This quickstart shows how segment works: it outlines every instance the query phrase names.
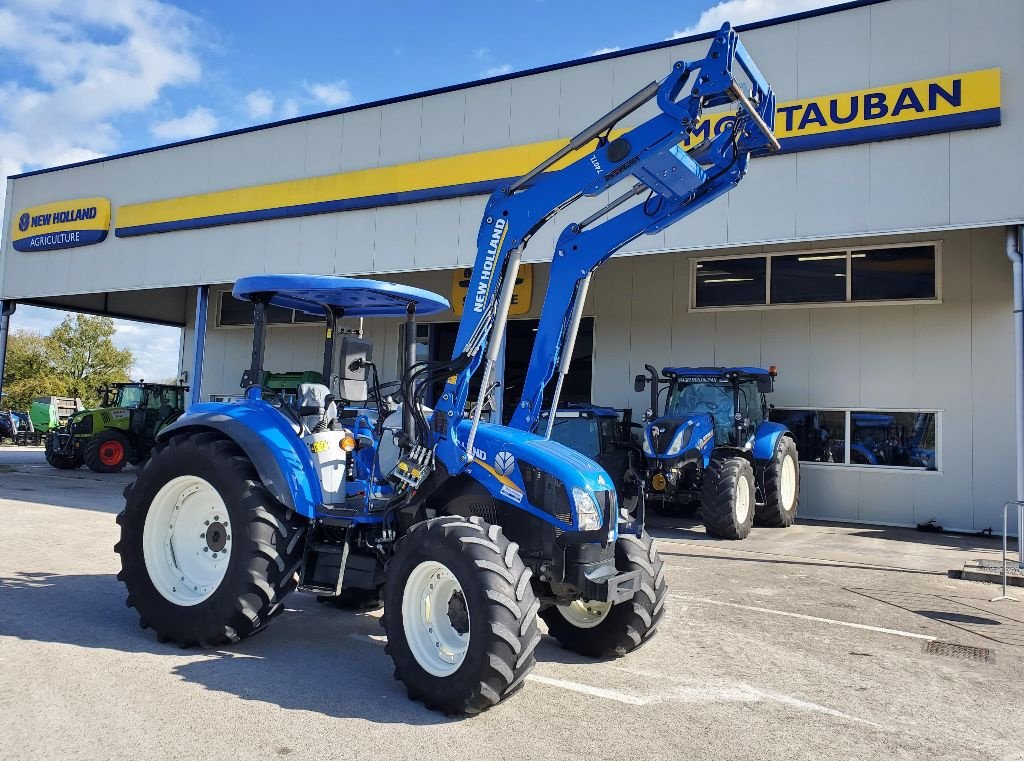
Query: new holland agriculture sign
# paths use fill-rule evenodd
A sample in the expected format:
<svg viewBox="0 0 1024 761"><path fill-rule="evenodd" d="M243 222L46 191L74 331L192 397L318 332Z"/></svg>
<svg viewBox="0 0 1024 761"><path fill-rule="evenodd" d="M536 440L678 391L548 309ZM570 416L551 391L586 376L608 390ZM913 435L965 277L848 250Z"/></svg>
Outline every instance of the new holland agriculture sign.
<svg viewBox="0 0 1024 761"><path fill-rule="evenodd" d="M341 211L489 193L510 179L521 175L565 145L566 140L553 140L423 161L123 206L119 208L116 235L121 237ZM1000 125L1000 69L988 69L780 103L777 109L776 132L784 153ZM724 130L733 118L730 114L711 115L700 123L684 147Z"/></svg>
<svg viewBox="0 0 1024 761"><path fill-rule="evenodd" d="M22 210L13 217L11 238L15 250L23 252L47 251L88 245L100 242L105 239L110 225L110 201L104 198L86 198L51 203Z"/></svg>

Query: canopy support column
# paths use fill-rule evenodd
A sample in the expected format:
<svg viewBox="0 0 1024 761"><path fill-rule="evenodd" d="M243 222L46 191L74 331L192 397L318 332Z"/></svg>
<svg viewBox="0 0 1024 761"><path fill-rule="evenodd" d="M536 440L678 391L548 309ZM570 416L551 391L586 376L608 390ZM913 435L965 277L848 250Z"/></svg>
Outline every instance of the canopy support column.
<svg viewBox="0 0 1024 761"><path fill-rule="evenodd" d="M14 312L17 306L17 302L9 300L0 301L0 392L2 392L3 386L3 378L5 370L7 343L8 338L10 317Z"/></svg>
<svg viewBox="0 0 1024 761"><path fill-rule="evenodd" d="M209 285L200 285L197 289L196 309L193 334L194 334L194 349L192 367L192 375L190 387L190 405L202 402L201 392L208 312L209 290Z"/></svg>

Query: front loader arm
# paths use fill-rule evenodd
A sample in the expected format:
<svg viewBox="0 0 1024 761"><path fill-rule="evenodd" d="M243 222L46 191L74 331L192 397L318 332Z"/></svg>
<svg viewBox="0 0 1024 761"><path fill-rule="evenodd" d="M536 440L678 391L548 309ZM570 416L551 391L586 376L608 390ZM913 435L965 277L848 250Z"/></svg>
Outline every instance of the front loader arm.
<svg viewBox="0 0 1024 761"><path fill-rule="evenodd" d="M580 224L568 227L559 240L522 402L512 424L529 429L535 421L543 391L566 348L571 349L590 273L614 252L641 234L659 230L732 188L741 178L751 151L778 149L774 134L774 94L727 23L714 38L705 59L677 62L666 79L649 85L572 139L565 147L523 177L495 192L488 201L478 235L476 259L452 360L439 368L419 367L405 380L409 392L436 378L445 377L444 391L436 406L429 430L420 430L417 439L426 446L432 446L451 474L463 470L473 458L473 439L505 326L515 279L523 251L530 237L553 215L583 196L595 196L630 177L633 181L632 189ZM694 130L704 108L737 102L741 108L730 129L685 153L679 144ZM455 441L455 432L464 417L471 380L486 358L485 369L469 435L464 442ZM612 139L610 133L616 123L655 97L661 113ZM595 221L644 193L648 200L629 208L588 231ZM738 64L750 80L749 90L736 83L733 64ZM591 152L566 165L569 155L593 144Z"/></svg>

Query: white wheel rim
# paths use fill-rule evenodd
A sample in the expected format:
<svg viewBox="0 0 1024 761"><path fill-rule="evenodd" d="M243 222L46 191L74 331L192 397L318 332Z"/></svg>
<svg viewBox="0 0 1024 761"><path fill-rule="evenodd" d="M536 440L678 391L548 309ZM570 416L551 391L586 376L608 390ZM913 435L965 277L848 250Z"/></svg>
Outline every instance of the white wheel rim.
<svg viewBox="0 0 1024 761"><path fill-rule="evenodd" d="M784 458L782 464L780 478L780 489L783 509L787 512L791 511L794 507L796 495L796 465L791 455L787 454Z"/></svg>
<svg viewBox="0 0 1024 761"><path fill-rule="evenodd" d="M611 603L591 601L576 600L568 605L561 605L557 607L561 614L569 623L578 628L589 629L597 626L606 618L612 607Z"/></svg>
<svg viewBox="0 0 1024 761"><path fill-rule="evenodd" d="M189 606L201 603L213 594L225 577L229 564L232 544L229 517L223 500L215 488L204 479L192 475L174 478L161 488L150 505L143 531L143 551L146 568L153 585L162 596L176 605Z"/></svg>
<svg viewBox="0 0 1024 761"><path fill-rule="evenodd" d="M470 640L470 614L461 585L450 569L437 561L426 561L419 564L408 577L403 593L402 606L403 627L407 643L418 664L432 676L445 677L456 672L465 660Z"/></svg>
<svg viewBox="0 0 1024 761"><path fill-rule="evenodd" d="M748 487L748 481L744 478L739 478L736 485L735 514L738 525L746 523L750 514L750 491Z"/></svg>

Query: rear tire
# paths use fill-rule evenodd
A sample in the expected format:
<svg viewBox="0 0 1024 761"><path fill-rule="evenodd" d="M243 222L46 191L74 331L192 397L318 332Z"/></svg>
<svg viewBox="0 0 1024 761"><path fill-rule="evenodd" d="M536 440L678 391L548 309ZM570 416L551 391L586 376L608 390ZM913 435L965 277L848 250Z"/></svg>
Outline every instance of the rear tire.
<svg viewBox="0 0 1024 761"><path fill-rule="evenodd" d="M69 470L78 469L83 463L81 455L75 454L69 456L55 452L53 448L55 435L47 435L44 443L45 455L46 461L53 467L63 470Z"/></svg>
<svg viewBox="0 0 1024 761"><path fill-rule="evenodd" d="M758 506L755 516L758 525L783 528L791 525L795 522L799 501L799 466L797 449L794 440L787 436L780 436L771 460L766 464L763 477L764 481L765 503Z"/></svg>
<svg viewBox="0 0 1024 761"><path fill-rule="evenodd" d="M108 430L100 433L89 440L83 448L82 458L90 470L99 473L112 473L121 471L134 456L133 449L127 437L115 430Z"/></svg>
<svg viewBox="0 0 1024 761"><path fill-rule="evenodd" d="M385 572L383 627L388 636L388 651L395 665L394 677L405 684L410 698L449 715L481 712L518 690L535 663L534 651L540 639L535 618L539 607L530 583L531 575L518 554L518 546L505 538L499 526L487 524L482 519L453 516L433 519L415 525L397 544Z"/></svg>
<svg viewBox="0 0 1024 761"><path fill-rule="evenodd" d="M263 485L253 465L235 443L214 432L178 436L156 447L134 482L125 489L125 510L116 518L122 533L114 552L120 553L122 569L118 575L128 591L126 604L139 610L141 627L153 627L160 642L172 641L183 647L197 645L208 647L235 642L263 628L283 607L283 599L295 588L305 540L306 520L276 500ZM186 583L178 585L178 576L184 574ZM214 549L221 556L214 562Z"/></svg>
<svg viewBox="0 0 1024 761"><path fill-rule="evenodd" d="M566 649L589 657L602 658L623 656L647 642L654 634L664 613L664 606L667 594L664 565L651 536L644 531L639 538L631 534L620 536L615 546L616 568L621 572L641 571L641 586L632 599L610 606L606 603L586 603L578 601L566 606L550 606L541 611L540 616L548 626L549 632Z"/></svg>
<svg viewBox="0 0 1024 761"><path fill-rule="evenodd" d="M743 539L750 533L756 504L754 472L748 460L742 457L728 457L711 460L703 476L701 511L707 533L713 537L729 539Z"/></svg>

